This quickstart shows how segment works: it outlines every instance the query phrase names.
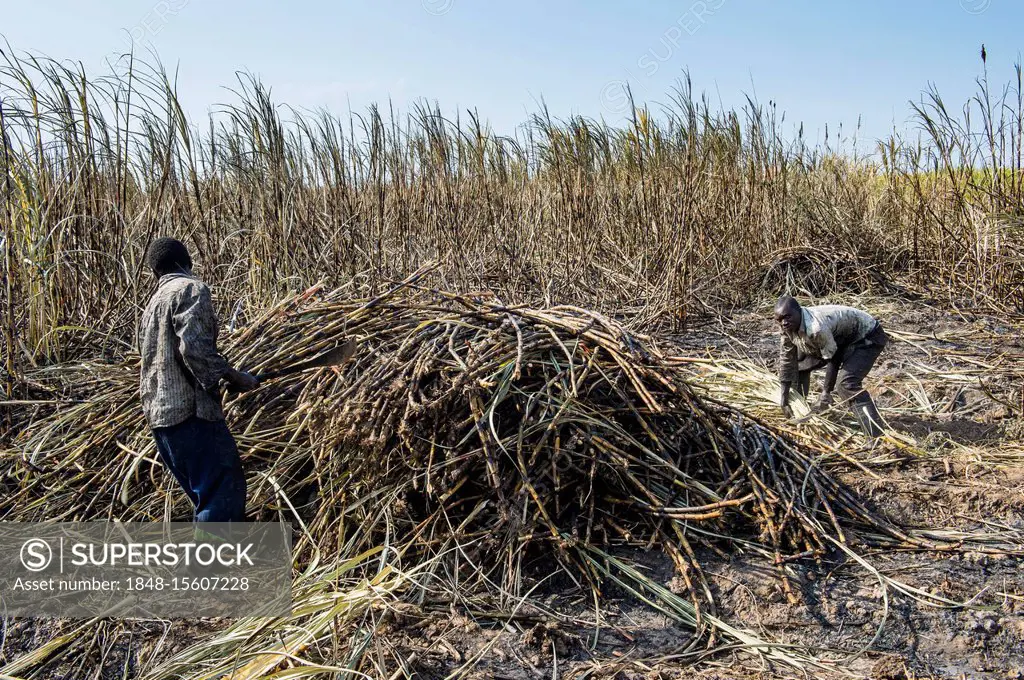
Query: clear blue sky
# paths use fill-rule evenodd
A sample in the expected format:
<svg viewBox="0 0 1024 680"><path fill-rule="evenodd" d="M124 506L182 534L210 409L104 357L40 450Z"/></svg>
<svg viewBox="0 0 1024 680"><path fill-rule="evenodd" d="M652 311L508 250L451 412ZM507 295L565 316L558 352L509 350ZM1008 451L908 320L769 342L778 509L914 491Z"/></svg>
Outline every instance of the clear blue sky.
<svg viewBox="0 0 1024 680"><path fill-rule="evenodd" d="M231 100L236 70L253 72L272 88L276 100L299 107L328 106L340 114L390 99L403 111L419 97L439 101L444 110L475 108L500 132L507 132L537 109L542 96L556 117L574 113L622 120L621 82L628 82L638 99L659 104L685 68L689 70L696 88L731 106L742 102L745 93L776 102L792 122L803 120L811 138L842 121L848 130L862 116L864 137L871 139L907 122L909 99L917 99L931 81L957 109L974 91L974 80L981 74L980 45L987 44L990 81L1007 84L1021 51L1024 3L1017 0L870 0L830 2L819 0L685 0L681 2L618 0L332 0L286 1L258 0L138 0L9 2L3 8L0 31L13 48L83 62L89 71L101 70L105 55L126 50L132 34L141 46L152 45L168 68L179 70L179 88L188 111L201 115L216 103Z"/></svg>

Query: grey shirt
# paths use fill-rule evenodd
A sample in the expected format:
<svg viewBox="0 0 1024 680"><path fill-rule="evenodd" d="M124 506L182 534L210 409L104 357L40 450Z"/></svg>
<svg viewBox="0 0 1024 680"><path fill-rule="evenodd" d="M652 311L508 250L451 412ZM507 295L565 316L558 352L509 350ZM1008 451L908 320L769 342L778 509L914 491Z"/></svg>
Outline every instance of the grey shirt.
<svg viewBox="0 0 1024 680"><path fill-rule="evenodd" d="M852 307L836 305L802 307L802 322L800 328L792 334L782 333L780 360L780 381L785 382L795 382L800 362L808 358L827 361L832 359L839 349L864 339L876 326L877 322L870 314Z"/></svg>
<svg viewBox="0 0 1024 680"><path fill-rule="evenodd" d="M230 369L228 362L217 350L218 324L208 286L190 274L177 273L161 276L156 291L143 312L138 337L141 360L141 396L145 416L151 428L174 426L193 416L212 421L222 420L224 416L220 406L219 381Z"/></svg>

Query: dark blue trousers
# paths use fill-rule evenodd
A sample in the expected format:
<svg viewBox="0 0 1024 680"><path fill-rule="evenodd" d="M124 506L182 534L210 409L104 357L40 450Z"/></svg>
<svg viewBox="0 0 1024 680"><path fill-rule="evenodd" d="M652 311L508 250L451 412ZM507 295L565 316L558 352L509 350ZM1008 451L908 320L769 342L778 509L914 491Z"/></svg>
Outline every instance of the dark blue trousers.
<svg viewBox="0 0 1024 680"><path fill-rule="evenodd" d="M242 522L245 517L246 484L236 444L224 420L208 421L194 416L179 424L168 427L153 428L154 439L161 459L193 503L195 522Z"/></svg>

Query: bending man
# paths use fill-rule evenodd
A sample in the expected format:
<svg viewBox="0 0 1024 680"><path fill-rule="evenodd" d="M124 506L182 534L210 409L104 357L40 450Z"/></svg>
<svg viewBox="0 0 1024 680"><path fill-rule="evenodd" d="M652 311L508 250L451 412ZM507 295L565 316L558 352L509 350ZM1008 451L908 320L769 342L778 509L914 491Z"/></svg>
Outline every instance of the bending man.
<svg viewBox="0 0 1024 680"><path fill-rule="evenodd" d="M157 289L144 311L139 331L139 348L141 356L141 394L144 413L153 434L161 459L193 503L195 522L244 521L246 485L236 444L226 424L220 404L219 382L224 379L231 388L241 391L253 390L259 383L255 377L232 368L216 348L218 325L208 287L191 273L192 263L186 247L178 240L158 237L147 251L147 263L158 280Z"/></svg>
<svg viewBox="0 0 1024 680"><path fill-rule="evenodd" d="M861 384L889 340L880 325L869 313L847 306L833 305L802 307L792 296L783 296L778 301L774 311L775 319L782 331L782 342L779 373L782 386L781 405L787 415L792 414L788 404L791 387L795 384L798 394L806 398L809 391L811 371L827 367L823 392L818 404L819 408L829 407L838 378L840 398L849 403L865 434L871 438L881 435L884 423L870 396Z"/></svg>

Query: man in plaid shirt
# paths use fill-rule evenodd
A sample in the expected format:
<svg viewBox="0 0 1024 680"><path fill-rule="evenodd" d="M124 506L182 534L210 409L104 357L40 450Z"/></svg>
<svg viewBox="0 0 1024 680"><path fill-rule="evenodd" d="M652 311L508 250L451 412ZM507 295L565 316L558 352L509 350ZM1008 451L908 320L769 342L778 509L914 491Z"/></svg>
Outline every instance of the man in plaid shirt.
<svg viewBox="0 0 1024 680"><path fill-rule="evenodd" d="M250 374L235 370L217 350L218 324L208 287L191 273L192 262L186 247L173 238L158 238L152 242L147 252L147 263L158 280L157 289L143 312L138 338L141 361L141 394L144 414L152 430L160 458L192 501L197 522L244 521L246 485L236 444L226 424L220 404L219 384L222 379L235 391L248 391L258 386L258 380Z"/></svg>

